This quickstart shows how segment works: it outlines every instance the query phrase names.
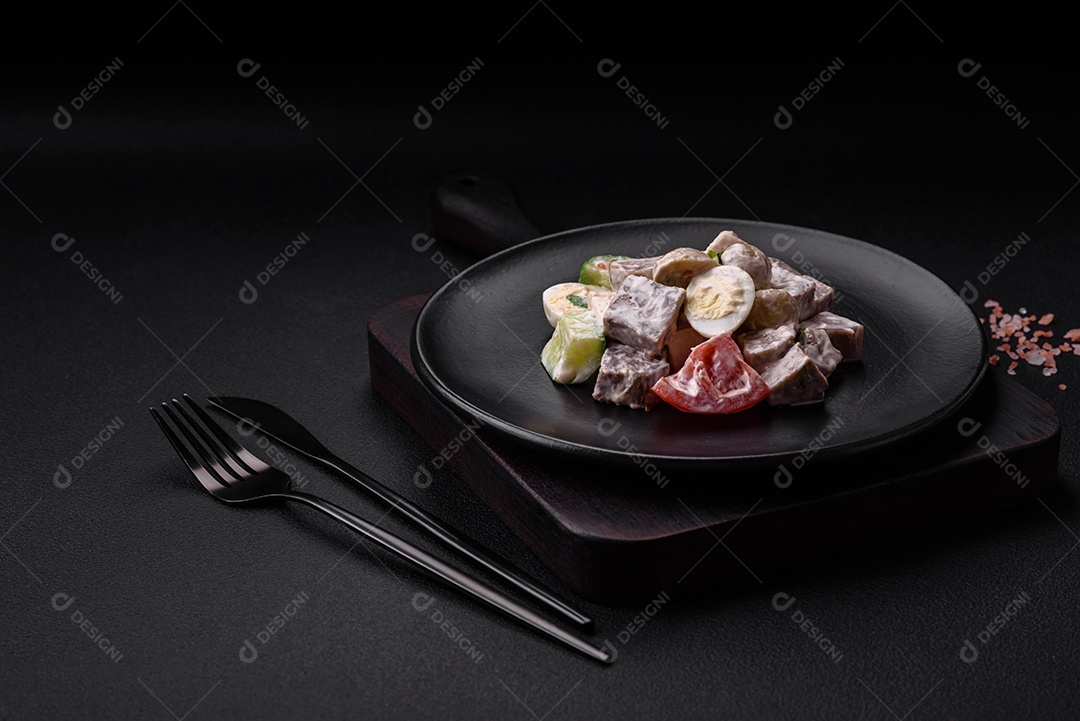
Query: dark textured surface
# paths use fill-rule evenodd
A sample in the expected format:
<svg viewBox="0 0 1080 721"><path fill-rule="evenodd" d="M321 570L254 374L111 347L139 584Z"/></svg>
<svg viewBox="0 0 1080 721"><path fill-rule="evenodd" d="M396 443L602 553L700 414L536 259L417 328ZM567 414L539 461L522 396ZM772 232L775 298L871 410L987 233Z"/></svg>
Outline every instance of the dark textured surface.
<svg viewBox="0 0 1080 721"><path fill-rule="evenodd" d="M395 297L430 291L447 279L438 258L464 269L471 258L438 241L422 254L412 250L415 233L430 233L429 190L445 171L475 168L510 179L539 228L557 229L631 218L692 215L748 217L819 228L889 247L939 275L954 289L971 280L980 296L1037 313L1056 312L1055 332L1079 325L1076 173L1080 156L1071 104L1079 78L1066 19L1034 8L980 9L955 20L909 4L784 15L773 10L715 21L675 7L662 17L614 13L593 19L556 4L504 8L481 19L454 9L434 18L410 6L379 20L317 5L227 17L191 3L110 15L100 8L11 21L23 44L6 47L10 71L0 118L3 327L0 445L4 450L0 575L0 716L7 718L336 717L439 718L807 718L1069 718L1075 715L1080 652L1076 619L1080 358L1066 358L1054 379L1025 366L1014 377L1056 406L1063 421L1061 483L1054 493L1023 509L806 565L775 584L664 606L640 628L632 611L588 607L621 652L615 666L600 668L519 630L359 545L348 534L304 509L229 509L197 490L150 419L146 406L182 392L263 397L290 411L338 453L549 581L525 548L448 472L422 490L411 479L433 453L374 395L368 382L364 325L368 313ZM124 66L61 132L51 117L116 56ZM382 514L336 480L297 460L309 490L377 518ZM414 114L478 56L484 66L421 131ZM772 117L839 56L844 65L782 131ZM311 122L300 130L255 85L265 74ZM311 239L264 287L256 275L302 231ZM114 305L69 259L80 251L124 296ZM1031 120L1020 128L976 84L985 75ZM670 122L661 129L617 88L627 76ZM263 646L256 636L302 590L310 600ZM1023 590L1032 599L983 646L976 637ZM115 663L70 620L77 609L123 654ZM122 428L78 470L70 460L117 416ZM803 612L843 654L834 663L790 617ZM984 284L977 278L1022 231L1032 239ZM431 619L439 611L483 656L476 662ZM958 658L965 638L981 650L973 665ZM252 78L236 74L243 57L263 63ZM57 232L77 239L63 254L49 247ZM797 597L785 614L772 609L778 591ZM238 300L245 279L260 290L253 305ZM252 665L238 658L246 638L260 649ZM604 57L623 63L609 79L595 69ZM964 57L983 63L971 78L956 71ZM411 605L418 591L437 597L424 613ZM60 591L76 598L64 613L49 604ZM66 489L53 484L59 463L73 472Z"/></svg>

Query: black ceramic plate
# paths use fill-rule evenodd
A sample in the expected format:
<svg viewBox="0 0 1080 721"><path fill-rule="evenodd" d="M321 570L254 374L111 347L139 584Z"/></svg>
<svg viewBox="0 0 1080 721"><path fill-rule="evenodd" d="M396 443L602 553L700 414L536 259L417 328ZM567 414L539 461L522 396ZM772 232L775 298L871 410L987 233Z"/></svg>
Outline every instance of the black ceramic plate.
<svg viewBox="0 0 1080 721"><path fill-rule="evenodd" d="M939 422L971 395L986 367L986 342L975 314L941 279L905 258L868 243L820 231L766 223L721 219L663 219L615 223L568 231L519 245L477 263L436 292L422 310L415 325L412 350L415 367L434 394L465 416L528 446L593 460L640 463L644 457L667 467L721 468L775 463L801 456L833 459L872 449L922 431ZM866 325L863 361L842 366L832 375L824 403L803 407L771 407L764 403L732 416L686 414L662 403L649 413L597 402L591 398L593 380L572 387L552 383L539 361L539 352L553 333L541 306L541 291L555 283L576 280L582 261L605 252L637 257L661 254L678 247L704 248L721 229L730 229L768 253L823 279L837 289L836 312Z"/></svg>

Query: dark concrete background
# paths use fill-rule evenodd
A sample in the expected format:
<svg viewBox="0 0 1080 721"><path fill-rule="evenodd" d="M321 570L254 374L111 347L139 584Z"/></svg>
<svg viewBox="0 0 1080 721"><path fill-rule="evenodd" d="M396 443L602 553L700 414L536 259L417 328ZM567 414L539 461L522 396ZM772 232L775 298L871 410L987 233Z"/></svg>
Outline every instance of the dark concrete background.
<svg viewBox="0 0 1080 721"><path fill-rule="evenodd" d="M1013 378L1056 406L1063 426L1060 487L1031 506L827 559L723 593L666 605L621 647L618 664L602 668L475 607L303 509L238 510L216 503L198 491L149 417L146 407L181 393L251 395L285 406L342 455L551 583L550 575L451 472L421 491L410 480L432 453L374 393L368 381L364 320L374 309L398 297L433 290L447 277L409 242L430 227L428 194L444 172L473 169L510 180L537 226L551 231L604 221L660 216L752 217L825 229L895 249L959 288L968 280L1009 309L1056 313L1055 332L1080 325L1075 278L1079 148L1073 125L1078 72L1066 18L1035 7L976 8L956 17L906 3L840 10L709 12L674 6L592 13L548 3L492 10L297 6L276 12L254 4L230 12L181 2L133 11L86 10L13 17L0 125L3 331L0 447L4 448L0 562L0 716L7 718L332 717L451 718L1070 718L1077 708L1078 445L1080 358L1066 358L1054 379L1025 366ZM383 512L309 464L298 463L311 490L377 519ZM844 655L835 663L770 601L787 592ZM484 66L422 131L412 117L476 57ZM247 305L237 295L301 231L311 240ZM838 57L844 66L782 131L773 116ZM116 57L124 64L61 131L52 117ZM1032 599L966 664L958 653L1022 591ZM602 637L615 638L641 611L589 606ZM615 84L625 74L670 121L659 129ZM299 129L255 85L265 74L309 121ZM1020 232L1032 241L984 285L977 277ZM977 87L984 75L1030 120L1022 129ZM310 600L263 646L256 636L300 592ZM77 250L123 297L114 304L69 258ZM475 661L430 619L440 609L482 655ZM71 462L115 418L121 427L81 468ZM71 620L76 610L108 638L112 657ZM437 248L461 269L475 258L439 240ZM421 614L409 603L418 590L436 596L437 607ZM259 659L247 665L237 655L245 639L259 645ZM606 57L622 63L618 76L602 78L596 65ZM245 57L262 64L251 79L236 72ZM63 253L50 245L58 232L76 239ZM967 57L982 65L969 79L957 70ZM53 483L60 464L72 473L66 488Z"/></svg>

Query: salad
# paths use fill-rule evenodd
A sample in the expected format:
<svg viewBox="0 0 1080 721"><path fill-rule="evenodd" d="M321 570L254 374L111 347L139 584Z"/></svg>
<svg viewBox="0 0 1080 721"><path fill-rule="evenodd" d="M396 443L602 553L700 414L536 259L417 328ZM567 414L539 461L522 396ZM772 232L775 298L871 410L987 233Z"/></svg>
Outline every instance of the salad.
<svg viewBox="0 0 1080 721"><path fill-rule="evenodd" d="M765 254L730 230L724 230L704 249L678 248L658 257L637 258L615 255L599 255L584 262L577 282L556 283L541 294L544 311L555 331L540 353L543 365L554 383L583 384L595 376L593 399L648 411L661 401L690 413L735 413L765 400L769 405L802 405L823 402L829 375L842 363L860 361L864 329L861 324L833 313L835 292L831 286Z"/></svg>

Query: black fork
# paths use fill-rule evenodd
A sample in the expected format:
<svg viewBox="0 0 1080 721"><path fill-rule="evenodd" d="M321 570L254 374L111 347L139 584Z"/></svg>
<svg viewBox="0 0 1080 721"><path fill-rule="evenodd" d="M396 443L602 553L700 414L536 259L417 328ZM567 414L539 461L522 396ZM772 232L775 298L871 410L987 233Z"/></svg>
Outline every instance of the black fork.
<svg viewBox="0 0 1080 721"><path fill-rule="evenodd" d="M269 466L240 445L185 393L183 398L202 424L177 400L162 404L163 410L180 433L176 432L153 407L150 412L181 458L205 490L225 503L240 504L271 500L294 500L316 509L391 551L450 585L463 591L506 614L597 660L609 663L613 660L610 653L575 636L481 581L451 566L393 534L338 506L313 495L289 490L290 476Z"/></svg>

